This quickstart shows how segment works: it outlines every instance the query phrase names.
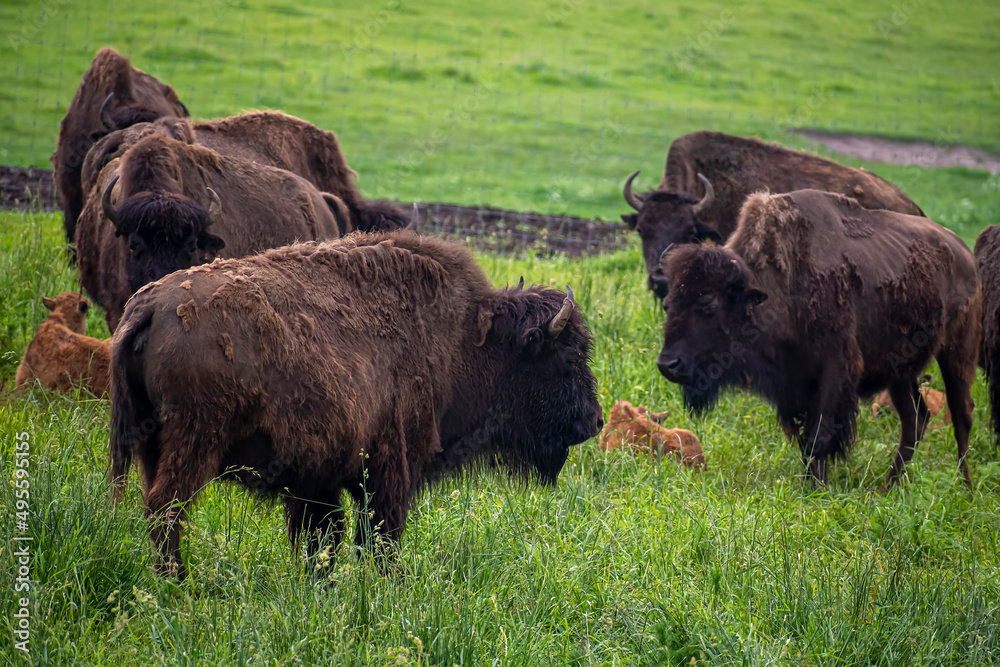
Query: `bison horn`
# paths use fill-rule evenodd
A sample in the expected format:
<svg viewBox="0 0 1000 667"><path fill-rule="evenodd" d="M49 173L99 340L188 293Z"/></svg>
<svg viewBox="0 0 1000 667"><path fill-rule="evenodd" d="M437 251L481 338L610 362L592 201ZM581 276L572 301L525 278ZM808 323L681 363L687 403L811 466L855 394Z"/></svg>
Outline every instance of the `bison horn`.
<svg viewBox="0 0 1000 667"><path fill-rule="evenodd" d="M558 312L548 325L548 338L553 341L559 336L566 326L575 307L575 303L573 297L572 289L567 284L568 294Z"/></svg>
<svg viewBox="0 0 1000 667"><path fill-rule="evenodd" d="M658 263L661 264L672 248L674 244L675 243L671 243L664 249L660 256Z"/></svg>
<svg viewBox="0 0 1000 667"><path fill-rule="evenodd" d="M206 188L210 198L210 203L208 211L208 223L206 227L210 226L215 222L217 222L222 212L222 204L219 196L213 188L209 187Z"/></svg>
<svg viewBox="0 0 1000 667"><path fill-rule="evenodd" d="M412 207L411 222L407 225L406 229L416 231L419 218L419 211L417 203L414 202Z"/></svg>
<svg viewBox="0 0 1000 667"><path fill-rule="evenodd" d="M105 99L100 110L100 117L103 125L110 133L117 129L113 121L112 121L108 107L111 100L115 92L111 92Z"/></svg>
<svg viewBox="0 0 1000 667"><path fill-rule="evenodd" d="M112 192L119 179L119 175L115 175L113 179L108 184L104 191L101 202L103 211L108 220L114 225L117 231L118 226L118 222L116 218L116 212L111 200Z"/></svg>
<svg viewBox="0 0 1000 667"><path fill-rule="evenodd" d="M692 210L692 213L696 215L708 207L713 203L715 196L714 189L709 180L705 176L698 172L697 176L702 183L705 189L705 193L702 199L696 204Z"/></svg>
<svg viewBox="0 0 1000 667"><path fill-rule="evenodd" d="M522 275L519 280L519 282L516 289L518 291L522 291L524 286L524 279Z"/></svg>
<svg viewBox="0 0 1000 667"><path fill-rule="evenodd" d="M642 170L635 170L627 179L624 185L623 194L625 201L633 208L637 211L641 209L642 204L642 200L632 192L632 182Z"/></svg>

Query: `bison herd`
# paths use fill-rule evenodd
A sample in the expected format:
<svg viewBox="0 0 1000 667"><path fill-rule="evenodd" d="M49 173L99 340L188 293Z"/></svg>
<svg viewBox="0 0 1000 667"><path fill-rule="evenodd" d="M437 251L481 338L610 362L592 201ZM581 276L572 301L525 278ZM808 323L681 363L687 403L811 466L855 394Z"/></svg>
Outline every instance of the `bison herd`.
<svg viewBox="0 0 1000 667"><path fill-rule="evenodd" d="M430 482L460 469L498 467L519 479L554 483L572 447L599 434L604 423L589 362L593 340L572 293L539 286L494 289L463 245L419 235L396 205L363 199L334 134L281 112L256 112L196 123L173 90L107 47L97 54L67 111L51 161L66 232L84 291L103 309L114 338L104 342L82 336L88 302L75 292L45 302L52 313L26 352L17 380L66 389L68 377L112 398L111 479L118 499L133 460L139 464L150 534L163 572L184 576L179 540L184 508L215 477L234 479L284 503L289 539L314 554L327 539L336 546L345 530L344 494L358 505L355 542L368 549L394 554L413 498ZM992 226L978 239L975 256L955 234L931 221L898 187L871 173L760 141L711 132L694 132L672 142L660 187L644 194L632 192L637 171L624 182L624 200L636 211L621 217L640 236L650 287L666 311L663 347L655 363L664 378L681 386L685 404L696 412L711 408L727 386L743 387L775 404L779 423L798 444L814 483L826 482L828 459L847 454L854 438L858 400L887 390L900 416L901 438L885 487L901 475L930 417L919 383L930 360L937 360L946 390L962 476L971 484L966 462L973 407L970 391L978 362L988 374L994 425L1000 417L1000 234ZM660 438L687 463L705 464L697 437L649 422L651 413L620 402L611 413L612 425L643 420L645 439Z"/></svg>

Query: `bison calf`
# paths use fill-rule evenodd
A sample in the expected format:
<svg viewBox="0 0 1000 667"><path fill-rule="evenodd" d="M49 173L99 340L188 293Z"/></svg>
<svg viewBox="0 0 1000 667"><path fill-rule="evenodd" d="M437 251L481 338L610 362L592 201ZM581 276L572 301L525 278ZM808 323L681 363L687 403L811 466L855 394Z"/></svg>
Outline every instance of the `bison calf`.
<svg viewBox="0 0 1000 667"><path fill-rule="evenodd" d="M705 468L705 460L701 444L698 438L692 432L682 429L669 429L661 425L668 413L653 413L643 406L634 406L627 401L621 400L615 403L610 412L609 418L600 437L599 447L603 451L623 449L636 453L641 452L654 454L658 458L669 456L689 467Z"/></svg>
<svg viewBox="0 0 1000 667"><path fill-rule="evenodd" d="M742 208L736 231L724 247L684 246L664 254L661 265L669 283L664 343L656 364L667 379L682 385L685 403L698 412L713 406L722 387L744 386L771 401L786 432L797 436L803 457L816 481L825 482L827 458L846 454L854 436L858 399L888 388L901 419L902 433L896 459L886 479L886 487L900 476L927 424L928 410L918 388L922 372L932 358L939 362L951 411L961 473L969 483L966 459L972 416L971 388L981 336L981 294L975 263L967 246L955 234L925 218L880 210L866 210L851 198L809 189L781 195L753 194Z"/></svg>
<svg viewBox="0 0 1000 667"><path fill-rule="evenodd" d="M43 297L44 306L52 312L40 325L25 352L16 374L16 386L20 387L35 379L46 389L65 391L78 386L84 387L97 396L101 396L109 391L110 379L110 353L111 339L101 340L83 335L86 327L86 320L90 303L75 292L65 292L53 299Z"/></svg>
<svg viewBox="0 0 1000 667"><path fill-rule="evenodd" d="M308 552L314 553L326 532L338 543L343 529L342 493L346 491L364 511L357 525L357 543L368 544L376 531L391 548L402 536L411 500L429 482L464 467L502 464L519 478L554 483L571 447L597 434L603 424L590 366L591 336L571 295L539 287L494 290L464 246L402 232L353 235L337 241L293 245L239 260L223 260L175 273L142 289L131 299L113 341L112 479L119 496L134 455L143 473L144 498L153 543L161 552L163 569L183 575L179 520L185 504L214 477L223 475L284 501L291 542L306 532Z"/></svg>

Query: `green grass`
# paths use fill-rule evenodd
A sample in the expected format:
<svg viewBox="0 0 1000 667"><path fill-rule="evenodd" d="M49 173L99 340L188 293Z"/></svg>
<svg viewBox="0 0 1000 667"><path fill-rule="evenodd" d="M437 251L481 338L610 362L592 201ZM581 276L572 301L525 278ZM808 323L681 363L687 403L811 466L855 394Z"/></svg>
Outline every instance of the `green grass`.
<svg viewBox="0 0 1000 667"><path fill-rule="evenodd" d="M915 0L915 11L894 27L894 6L847 0L829 8L781 0L753 0L728 4L687 1L653 4L630 0L597 6L575 0L487 2L479 6L457 1L352 3L335 9L315 0L296 3L176 0L165 7L140 3L51 2L51 17L32 33L38 2L0 3L0 152L0 162L47 167L62 116L97 48L108 44L131 56L136 65L173 84L196 117L218 117L253 108L277 107L337 132L365 194L411 200L481 204L617 219L623 208L621 185L626 175L641 167L644 188L657 184L670 141L687 131L711 129L763 137L810 150L818 146L784 131L785 127L809 127L970 144L1000 151L1000 44L996 37L1000 6L987 0L963 3L960 12L941 0ZM898 183L932 216L947 215L961 198L974 199L985 175L961 170L927 172L844 158L847 164L868 167ZM1000 218L994 196L990 219Z"/></svg>
<svg viewBox="0 0 1000 667"><path fill-rule="evenodd" d="M931 430L909 467L910 480L884 497L873 494L894 453L899 425L895 416L859 417L858 445L846 462L834 465L827 490L811 494L795 447L784 440L769 405L734 392L703 420L685 415L677 389L660 378L652 362L659 346L663 316L644 290L639 249L634 249L580 261L476 255L492 280L571 284L597 340L593 366L604 408L621 398L672 413L671 423L697 432L707 452L708 472L689 472L671 464L600 452L594 439L574 449L556 488L512 488L503 476L471 475L448 481L420 498L404 537L401 573L385 578L345 546L335 553L329 580L317 580L314 563L290 557L280 510L231 485L210 484L193 512L182 544L191 575L182 587L154 575L135 476L123 504L114 512L106 484L109 405L92 397L35 391L28 397L0 394L0 439L3 443L0 512L13 517L13 445L15 434L26 430L31 440L32 658L38 664L125 665L442 665L857 664L993 664L1000 649L1000 468L987 424L985 387L977 382L971 466L976 487L970 494L958 480L951 429ZM20 351L43 316L38 296L75 287L63 256L59 215L3 213L0 217L0 321L5 322L2 375L9 383ZM0 610L0 653L10 654L12 597ZM17 568L10 548L0 549L0 581L13 582ZM107 335L99 311L89 322L92 335ZM8 546L13 529L9 521L0 533Z"/></svg>
<svg viewBox="0 0 1000 667"><path fill-rule="evenodd" d="M32 660L35 664L124 665L651 665L995 665L1000 648L1000 465L988 428L985 387L978 383L970 465L976 487L969 493L958 481L951 429L931 430L908 469L910 480L883 497L874 494L896 449L898 418L860 415L857 446L821 493L810 493L796 450L775 425L772 407L737 391L701 420L684 414L678 390L659 376L653 363L662 338L662 313L646 292L639 248L582 260L476 255L492 280L571 284L597 340L593 364L605 410L620 398L672 413L671 424L696 431L707 450L707 473L600 451L593 440L574 449L555 489L512 488L502 476L474 475L450 480L421 497L407 527L399 574L385 578L345 546L334 554L330 580L317 581L314 563L290 557L279 510L229 485L211 484L192 513L183 544L191 576L182 587L154 575L136 478L116 512L106 486L109 405L88 395L13 394L11 384L20 355L45 313L39 298L77 287L62 246L61 216L0 212L0 513L0 586L13 586L14 434L28 432L31 444ZM249 108L278 107L336 131L367 195L618 217L623 176L642 167L642 188L658 182L669 141L696 128L758 135L804 149L816 147L782 129L787 125L954 141L1000 150L999 7L994 3L918 2L899 27L889 23L896 8L849 0L829 9L799 2L587 4L576 2L355 3L334 9L317 2L113 3L0 3L0 163L46 166L65 108L96 49L108 43L131 55L136 65L173 84L197 117L221 116ZM926 169L841 160L893 179L932 216L971 242L984 226L1000 221L1000 178L967 169ZM14 664L24 662L12 647L14 593L0 605L0 656ZM44 7L56 8L35 34L15 41ZM107 336L101 312L93 313L88 334Z"/></svg>

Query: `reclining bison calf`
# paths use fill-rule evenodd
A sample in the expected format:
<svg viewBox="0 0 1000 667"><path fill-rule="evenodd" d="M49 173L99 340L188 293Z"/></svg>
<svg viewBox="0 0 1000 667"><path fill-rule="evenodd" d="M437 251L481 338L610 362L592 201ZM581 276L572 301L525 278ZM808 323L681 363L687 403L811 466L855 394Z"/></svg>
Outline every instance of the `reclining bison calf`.
<svg viewBox="0 0 1000 667"><path fill-rule="evenodd" d="M89 69L85 73L61 123L56 149L51 157L54 181L60 205L64 212L64 225L67 241L72 243L75 235L75 227L87 194L81 183L81 174L85 158L96 140L109 132L140 122L151 121L163 116L188 116L188 111L171 86L132 66L129 60L110 48L102 48L96 55Z"/></svg>
<svg viewBox="0 0 1000 667"><path fill-rule="evenodd" d="M133 457L139 460L152 542L160 550L163 570L185 574L178 547L184 504L219 474L284 501L291 543L306 532L308 552L315 553L323 535L330 534L336 545L344 529L343 492L369 511L358 522L356 542L367 545L377 532L391 548L401 539L411 500L429 482L463 467L502 464L519 479L554 483L572 446L598 434L603 424L589 365L591 336L571 296L549 288L493 289L464 246L402 232L354 235L336 241L288 246L240 260L222 260L173 274L139 291L130 301L113 341L111 476L119 498Z"/></svg>
<svg viewBox="0 0 1000 667"><path fill-rule="evenodd" d="M260 165L242 158L226 157L200 145L193 145L156 134L142 139L105 168L81 215L76 236L81 285L105 310L109 328L114 332L128 298L139 288L174 271L212 260L215 256L238 257L299 241L335 238L344 231L346 208L340 198L321 192L303 178L285 170Z"/></svg>
<svg viewBox="0 0 1000 667"><path fill-rule="evenodd" d="M754 139L700 130L680 137L670 145L663 178L657 190L642 196L632 194L632 184L639 171L629 176L624 187L624 199L637 213L622 215L623 221L640 235L648 274L648 286L661 300L666 294L665 279L659 268L659 256L669 245L701 242L707 239L722 243L733 233L739 212L747 195L765 190L775 194L810 188L844 194L856 199L865 208L890 210L911 215L924 215L921 209L895 185L868 171L842 165L823 158Z"/></svg>
<svg viewBox="0 0 1000 667"><path fill-rule="evenodd" d="M966 459L973 407L970 391L980 344L982 296L973 255L958 236L925 218L862 208L855 200L831 193L807 190L781 195L754 194L745 202L734 234L724 247L685 245L665 253L661 264L669 285L664 343L656 364L667 379L682 385L685 403L698 412L713 406L722 388L733 385L753 390L776 405L778 418L787 433L796 435L805 461L816 482L825 482L827 458L846 454L854 438L858 398L870 396L887 387L899 413L902 431L898 452L886 480L887 488L902 472L927 424L928 410L918 389L924 368L935 357L939 363L952 416L960 470L969 483Z"/></svg>

